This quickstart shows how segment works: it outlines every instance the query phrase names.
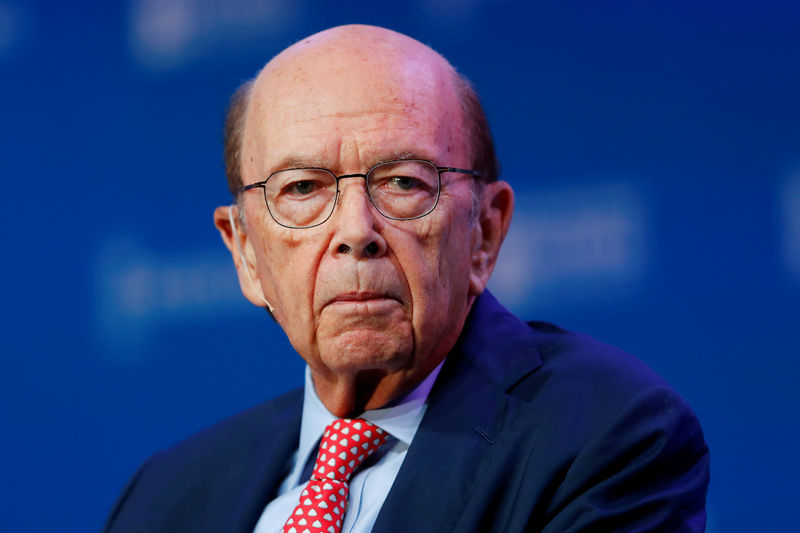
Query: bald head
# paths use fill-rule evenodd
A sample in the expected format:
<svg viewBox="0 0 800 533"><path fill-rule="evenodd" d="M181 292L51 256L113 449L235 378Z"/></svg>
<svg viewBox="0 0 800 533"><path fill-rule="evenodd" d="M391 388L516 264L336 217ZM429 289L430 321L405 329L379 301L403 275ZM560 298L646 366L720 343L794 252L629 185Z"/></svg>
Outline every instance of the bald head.
<svg viewBox="0 0 800 533"><path fill-rule="evenodd" d="M387 29L370 26L351 25L333 28L313 35L289 47L270 61L255 79L242 85L233 97L226 122L225 135L225 159L229 188L235 196L244 182L243 173L260 172L252 154L269 149L270 123L274 120L280 123L288 115L313 120L322 120L334 114L339 117L359 114L366 105L373 105L370 95L379 95L389 112L400 115L434 111L442 114L440 122L449 129L440 135L451 135L453 144L460 144L468 159L466 164L479 171L487 182L497 179L497 164L488 124L476 94L469 84L441 55L414 39Z"/></svg>
<svg viewBox="0 0 800 533"><path fill-rule="evenodd" d="M257 77L257 84L275 78L286 81L283 76L301 75L305 72L311 74L328 72L345 78L356 77L360 74L352 70L369 72L386 77L400 84L404 83L404 78L419 71L425 71L424 79L431 83L447 81L449 83L455 72L451 65L440 55L427 46L405 35L383 28L361 25L348 25L329 29L310 36L287 48L268 63Z"/></svg>

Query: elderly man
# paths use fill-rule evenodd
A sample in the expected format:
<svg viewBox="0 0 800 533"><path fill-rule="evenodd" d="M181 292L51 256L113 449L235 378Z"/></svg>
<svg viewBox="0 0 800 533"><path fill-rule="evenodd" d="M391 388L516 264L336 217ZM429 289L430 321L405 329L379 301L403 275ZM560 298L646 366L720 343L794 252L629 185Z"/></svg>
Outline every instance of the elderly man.
<svg viewBox="0 0 800 533"><path fill-rule="evenodd" d="M283 51L235 95L226 126L226 169L236 205L217 208L214 221L232 255L244 296L257 306L266 306L307 364L305 387L225 421L148 461L125 489L106 526L109 532L329 532L698 531L704 528L709 456L696 418L678 395L640 362L606 345L545 323L524 323L505 310L485 289L512 217L513 195L510 185L498 179L491 137L475 92L438 53L406 36L376 27L345 26L318 33Z"/></svg>

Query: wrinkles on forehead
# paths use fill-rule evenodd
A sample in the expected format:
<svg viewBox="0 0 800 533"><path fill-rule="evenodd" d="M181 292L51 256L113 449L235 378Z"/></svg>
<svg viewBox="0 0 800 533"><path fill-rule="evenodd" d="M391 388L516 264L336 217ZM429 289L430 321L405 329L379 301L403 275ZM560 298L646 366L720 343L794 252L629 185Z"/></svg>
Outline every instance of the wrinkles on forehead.
<svg viewBox="0 0 800 533"><path fill-rule="evenodd" d="M368 58L357 57L364 52L358 50L351 55L331 54L326 51L299 57L291 67L292 73L288 74L281 69L265 70L257 81L248 114L250 118L261 117L268 120L285 120L300 123L325 119L344 121L361 118L364 114L375 110L376 99L380 100L380 111L389 117L403 118L430 107L432 100L445 100L454 93L451 77L440 65L432 64L414 56L390 61L376 53Z"/></svg>
<svg viewBox="0 0 800 533"><path fill-rule="evenodd" d="M271 171L293 168L324 168L332 171L328 166L331 162L323 156L316 154L305 156L291 154L278 160ZM396 150L392 150L380 155L373 156L368 158L364 161L366 166L365 171L375 165L389 161L405 160L412 159L430 159L430 155L410 151Z"/></svg>

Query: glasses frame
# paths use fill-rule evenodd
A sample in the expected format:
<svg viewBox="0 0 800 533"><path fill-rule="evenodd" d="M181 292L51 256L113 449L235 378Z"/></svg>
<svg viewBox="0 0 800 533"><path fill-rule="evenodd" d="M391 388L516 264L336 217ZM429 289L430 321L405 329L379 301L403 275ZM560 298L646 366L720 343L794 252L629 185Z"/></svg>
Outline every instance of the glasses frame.
<svg viewBox="0 0 800 533"><path fill-rule="evenodd" d="M265 180L241 187L236 194L240 194L253 189L262 188L265 204L272 219L281 226L291 229L308 229L322 225L331 217L339 200L340 190L339 184L340 180L350 178L363 178L369 201L380 215L391 220L414 220L426 216L432 212L438 204L442 189L441 176L443 172L450 172L470 175L481 180L482 176L478 171L453 167L439 166L428 159L405 159L391 160L378 163L369 168L366 173L358 173L337 175L328 169L320 167L296 167L279 170L271 173ZM325 218L314 224L306 226L293 226L282 223L276 219L267 200L267 194L266 185L270 178L279 173L293 170L312 170L328 172L336 180L336 191L331 209ZM393 163L404 163L407 162L427 163L437 171L438 177L436 198L430 209L419 215L412 217L392 217L382 212L375 202L367 182L367 178L376 168Z"/></svg>

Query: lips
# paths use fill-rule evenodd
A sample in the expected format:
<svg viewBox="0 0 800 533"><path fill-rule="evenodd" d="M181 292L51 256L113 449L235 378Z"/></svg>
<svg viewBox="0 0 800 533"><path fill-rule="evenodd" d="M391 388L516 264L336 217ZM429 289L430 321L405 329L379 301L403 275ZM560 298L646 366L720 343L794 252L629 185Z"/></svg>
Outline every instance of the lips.
<svg viewBox="0 0 800 533"><path fill-rule="evenodd" d="M364 302L372 300L376 300L397 299L392 296L385 293L366 291L354 291L341 293L332 298L328 303L345 302Z"/></svg>
<svg viewBox="0 0 800 533"><path fill-rule="evenodd" d="M382 290L383 291L367 290L358 290L354 291L345 291L337 293L326 299L320 309L338 309L342 311L372 314L375 313L383 313L388 311L398 304L403 305L402 301L394 292Z"/></svg>
<svg viewBox="0 0 800 533"><path fill-rule="evenodd" d="M368 292L361 291L357 292L352 292L342 293L336 296L332 301L362 301L376 299L381 299L386 298L386 294L375 292Z"/></svg>
<svg viewBox="0 0 800 533"><path fill-rule="evenodd" d="M361 273L355 272L346 272L328 276L317 280L317 289L315 293L314 313L319 313L329 307L339 307L341 311L350 310L360 313L383 312L398 304L406 309L409 298L403 284L393 272L381 272L376 273L370 272Z"/></svg>

